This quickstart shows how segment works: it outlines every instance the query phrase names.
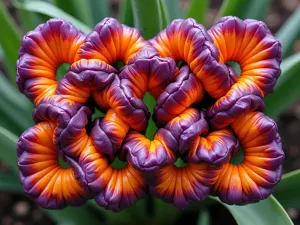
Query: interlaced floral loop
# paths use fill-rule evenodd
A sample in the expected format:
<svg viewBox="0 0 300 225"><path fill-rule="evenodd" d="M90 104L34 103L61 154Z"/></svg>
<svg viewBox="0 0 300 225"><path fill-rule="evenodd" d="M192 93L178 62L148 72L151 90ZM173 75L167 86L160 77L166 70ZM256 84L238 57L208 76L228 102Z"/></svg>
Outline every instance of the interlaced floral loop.
<svg viewBox="0 0 300 225"><path fill-rule="evenodd" d="M282 162L284 158L284 154L282 150L281 140L277 130L277 126L275 122L260 112L251 112L236 120L230 125L233 131L237 136L243 149L244 154L244 158L242 162L238 164L233 164L229 162L225 163L213 188L213 193L217 195L222 201L231 204L243 205L249 203L258 201L267 198L272 192L275 186L280 180L282 172Z"/></svg>
<svg viewBox="0 0 300 225"><path fill-rule="evenodd" d="M224 203L241 205L258 201L268 197L281 178L283 154L280 137L275 122L263 114L264 107L263 98L272 91L280 72L281 46L262 22L251 20L241 20L235 17L223 17L208 32L193 19L175 20L150 41L144 40L139 31L121 24L116 19L106 18L98 24L90 34L84 35L69 23L59 19L52 19L24 36L20 50L17 65L17 83L21 92L33 101L36 107L33 112L33 118L36 124L21 135L18 144L20 179L26 193L44 208L62 208L68 205L81 205L92 196L100 206L115 211L129 207L149 193L170 203L181 209L194 202L203 200L210 194L218 196ZM152 117L158 128L152 140L144 134L151 116L143 99L147 91L157 100ZM70 68L60 81L56 81L56 72L61 63L70 63ZM227 61L237 61L241 67L241 76L229 65ZM237 164L231 160L243 150L243 160ZM106 113L101 117L93 118L96 109ZM64 168L59 161L59 157L67 163L69 168ZM117 61L122 61L125 65L117 69Z"/></svg>
<svg viewBox="0 0 300 225"><path fill-rule="evenodd" d="M220 62L225 63L228 61L235 61L240 64L241 73L235 84L231 88L229 92L218 100L209 110L208 115L211 119L210 121L213 127L217 129L228 126L236 118L243 115L248 112L257 110L261 112L264 108L264 104L262 98L272 91L280 74L281 52L281 45L279 41L275 39L267 27L263 22L249 19L244 21L234 17L223 17L208 32L219 51L220 55Z"/></svg>
<svg viewBox="0 0 300 225"><path fill-rule="evenodd" d="M78 205L83 204L86 200L92 196L86 185L82 184L78 180L82 174L75 161L70 158L63 155L62 148L58 148L57 141L54 137L59 136L70 123L75 123L71 121L77 114L83 111L90 113L89 109L85 106L81 107L70 106L65 100L56 96L52 96L49 102L40 104L33 114L37 124L24 132L19 139L17 149L19 159L18 164L20 171L20 178L26 192L42 206L46 208L62 208L68 205ZM60 155L66 161L70 168L64 168L57 162ZM80 147L84 146L84 143L77 142L75 145L76 150L80 152ZM74 126L73 131L78 132Z"/></svg>
<svg viewBox="0 0 300 225"><path fill-rule="evenodd" d="M159 33L155 38L151 40L151 43L162 57L170 57L177 61L183 61L187 63L191 70L201 81L208 94L215 98L220 98L229 90L232 84L231 78L228 74L228 68L223 63L219 63L219 55L217 49L211 41L211 39L203 26L198 24L194 19L180 20L182 19L176 19L164 30Z"/></svg>
<svg viewBox="0 0 300 225"><path fill-rule="evenodd" d="M56 72L59 66L64 63L71 64L76 61L78 50L84 41L85 36L82 32L75 28L72 24L61 19L52 19L43 24L39 25L35 30L29 32L23 37L20 50L19 51L19 59L17 62L17 83L20 90L23 93L37 105L44 97L55 95L57 85Z"/></svg>

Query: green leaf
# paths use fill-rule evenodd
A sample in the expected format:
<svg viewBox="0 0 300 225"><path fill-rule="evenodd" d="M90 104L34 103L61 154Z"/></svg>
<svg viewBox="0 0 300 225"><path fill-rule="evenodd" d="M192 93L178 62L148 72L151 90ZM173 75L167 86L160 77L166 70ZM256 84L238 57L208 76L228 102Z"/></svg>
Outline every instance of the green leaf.
<svg viewBox="0 0 300 225"><path fill-rule="evenodd" d="M243 13L241 16L242 19L247 19L249 18L259 20L265 20L266 15L268 11L271 0L251 0L249 4L245 5Z"/></svg>
<svg viewBox="0 0 300 225"><path fill-rule="evenodd" d="M91 10L92 14L92 16L93 26L94 26L100 22L100 21L106 17L110 16L110 12L109 3L111 1L105 0L89 0L89 6ZM82 1L82 0L81 1L86 3L86 1ZM77 0L79 1L81 0Z"/></svg>
<svg viewBox="0 0 300 225"><path fill-rule="evenodd" d="M274 195L283 206L283 207L288 208L295 208L300 209L300 197L299 193L300 187L300 169L299 169L286 174L285 174L280 182L276 187Z"/></svg>
<svg viewBox="0 0 300 225"><path fill-rule="evenodd" d="M175 208L172 204L168 203L156 198L153 199L154 208L153 217L151 218L152 222L152 224L160 224L164 225L164 224L168 225L171 224L175 224L178 218L183 212Z"/></svg>
<svg viewBox="0 0 300 225"><path fill-rule="evenodd" d="M99 206L95 201L91 201L87 203L88 206L92 208L95 212L96 213L105 214L105 221L107 225L124 224L132 224L133 219L134 217L134 219L135 224L140 224L147 223L147 219L145 214L143 205L145 201L145 199L139 201L135 204L129 208L123 210L123 211L116 213L112 211L104 209L104 208Z"/></svg>
<svg viewBox="0 0 300 225"><path fill-rule="evenodd" d="M12 133L6 129L2 127L0 127L0 141L1 145L0 152L0 160L6 163L12 170L16 175L18 172L17 161L17 151L16 153L17 142L18 138Z"/></svg>
<svg viewBox="0 0 300 225"><path fill-rule="evenodd" d="M300 33L300 25L299 27L300 21L300 6L298 6L291 16L288 19L281 27L276 34L277 39L281 42L282 46L282 56L285 57L290 51L296 39L299 37Z"/></svg>
<svg viewBox="0 0 300 225"><path fill-rule="evenodd" d="M244 6L250 2L250 0L223 0L223 2L217 16L217 19L222 17L231 15L234 16L238 16L242 13L239 12L243 11Z"/></svg>
<svg viewBox="0 0 300 225"><path fill-rule="evenodd" d="M146 137L151 140L153 140L153 138L157 130L157 127L155 123L152 118L153 117L150 117L146 131ZM152 116L154 108L156 104L156 101L154 97L148 92L147 92L144 97L143 100L145 103L147 107L151 114Z"/></svg>
<svg viewBox="0 0 300 225"><path fill-rule="evenodd" d="M209 6L209 0L192 0L190 4L189 8L186 14L186 18L193 18L199 23L204 25L205 23L205 19L207 12L207 10Z"/></svg>
<svg viewBox="0 0 300 225"><path fill-rule="evenodd" d="M162 14L160 8L159 0L142 0L144 1L136 0L131 0L133 13L134 17L134 24L136 28L140 29L145 39L148 39L154 37L161 29L162 31Z"/></svg>
<svg viewBox="0 0 300 225"><path fill-rule="evenodd" d="M21 27L23 31L27 32L36 28L39 24L43 23L43 22L40 16L36 13L35 13L20 9L17 8L17 13L19 20L21 24ZM26 1L32 1L30 0L13 0L13 4L16 5L19 3L23 3Z"/></svg>
<svg viewBox="0 0 300 225"><path fill-rule="evenodd" d="M168 11L169 16L170 20L173 20L179 18L184 18L184 15L182 9L181 11L180 2L179 0L161 0L165 2L166 6L166 8Z"/></svg>
<svg viewBox="0 0 300 225"><path fill-rule="evenodd" d="M204 209L200 211L199 216L197 223L197 225L209 225L211 224L211 220L209 211L206 209Z"/></svg>
<svg viewBox="0 0 300 225"><path fill-rule="evenodd" d="M283 60L281 67L282 72L276 84L274 93L268 95L265 99L266 108L265 112L269 117L275 118L282 112L298 99L300 95L300 87L299 89L300 78L299 74L300 68L300 52L299 52Z"/></svg>
<svg viewBox="0 0 300 225"><path fill-rule="evenodd" d="M250 18L260 20L264 20L266 14L269 7L268 6L270 2L270 0L224 0L222 4L221 8L218 14L217 19L222 17L225 16L236 16L242 19L245 19Z"/></svg>
<svg viewBox="0 0 300 225"><path fill-rule="evenodd" d="M17 88L10 83L9 82L5 76L0 72L0 94L1 98L6 100L8 102L19 108L18 110L28 111L32 110L32 103L23 95L17 90Z"/></svg>
<svg viewBox="0 0 300 225"><path fill-rule="evenodd" d="M91 211L88 205L86 203L86 205L79 207L72 207L70 206L61 210L48 210L44 209L45 213L55 222L59 225L81 225L86 224L90 225L95 224L107 224L103 222L100 216L96 214L91 212Z"/></svg>
<svg viewBox="0 0 300 225"><path fill-rule="evenodd" d="M0 73L0 116L1 114L0 120L0 124L8 129L13 132L19 135L22 132L29 127L33 125L33 122L31 118L32 108L32 104L20 93L18 91L4 76L4 75ZM3 121L10 121L10 123L3 123Z"/></svg>
<svg viewBox="0 0 300 225"><path fill-rule="evenodd" d="M18 178L18 176L7 173L1 172L0 175L0 190L3 191L18 193L22 193L23 191L23 189Z"/></svg>
<svg viewBox="0 0 300 225"><path fill-rule="evenodd" d="M254 204L250 204L243 206L230 205L223 203L219 200L215 198L218 201L225 207L228 209L239 225L254 225L252 224L259 225L293 225L293 223L286 212L277 200L272 196L266 199Z"/></svg>
<svg viewBox="0 0 300 225"><path fill-rule="evenodd" d="M164 0L159 0L160 8L162 15L162 28L165 28L170 22L169 13L168 13L166 5Z"/></svg>
<svg viewBox="0 0 300 225"><path fill-rule="evenodd" d="M77 19L82 22L90 26L93 26L91 9L87 3L86 1L78 0L55 0L55 4L65 12L69 14Z"/></svg>
<svg viewBox="0 0 300 225"><path fill-rule="evenodd" d="M4 52L5 56L5 65L8 72L10 76L9 76L12 83L15 84L16 76L16 62L18 58L18 52L21 40L21 34L16 25L13 18L10 15L7 10L5 6L1 1L0 4L0 25L1 31L0 40L0 44Z"/></svg>
<svg viewBox="0 0 300 225"><path fill-rule="evenodd" d="M47 16L52 17L60 18L66 20L70 22L76 27L86 33L90 33L92 29L72 16L66 13L62 10L55 6L47 2L37 1L28 1L30 2L25 2L21 4L16 4L18 8L29 11L33 12L40 13Z"/></svg>
<svg viewBox="0 0 300 225"><path fill-rule="evenodd" d="M131 2L130 0L124 0L122 1L121 2L120 9L119 20L122 24L126 24L128 26L134 27L134 21Z"/></svg>

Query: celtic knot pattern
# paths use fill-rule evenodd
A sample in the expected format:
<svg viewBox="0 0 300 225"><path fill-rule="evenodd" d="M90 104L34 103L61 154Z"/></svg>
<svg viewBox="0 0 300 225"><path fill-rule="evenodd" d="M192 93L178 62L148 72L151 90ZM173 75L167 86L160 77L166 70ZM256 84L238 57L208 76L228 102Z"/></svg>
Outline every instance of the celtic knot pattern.
<svg viewBox="0 0 300 225"><path fill-rule="evenodd" d="M17 150L19 160L20 180L26 193L44 208L56 209L71 205L80 205L92 197L102 207L115 211L119 211L132 205L138 200L150 194L172 203L180 209L206 198L209 194L217 196L225 203L241 205L258 201L268 197L280 180L284 155L276 123L263 114L264 107L263 98L272 91L280 74L281 46L263 22L252 20L241 20L235 17L223 17L208 31L193 19L175 20L149 42L143 38L138 30L119 23L116 19L106 18L98 24L90 34L85 35L68 22L60 19L52 19L26 34L22 41L17 64L17 83L19 88L34 104L33 118L36 125L25 131L19 138ZM152 141L144 135L151 115L142 97L148 92L157 100L152 117L158 128ZM56 79L56 72L62 63L70 63L70 68L60 81ZM242 69L239 76L227 61L237 61ZM93 119L95 107L105 112L105 116ZM233 163L232 158L243 151L244 155L241 162ZM121 168L115 168L114 163L118 159L126 164ZM69 165L65 169L58 161L59 156ZM125 65L119 69L114 64L121 60Z"/></svg>

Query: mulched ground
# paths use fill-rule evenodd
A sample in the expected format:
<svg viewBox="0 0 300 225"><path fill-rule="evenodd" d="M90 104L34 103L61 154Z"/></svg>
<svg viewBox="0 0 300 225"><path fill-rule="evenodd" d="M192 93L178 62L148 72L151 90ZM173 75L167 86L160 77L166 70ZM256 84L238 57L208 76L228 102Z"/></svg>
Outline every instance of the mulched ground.
<svg viewBox="0 0 300 225"><path fill-rule="evenodd" d="M24 196L8 192L0 192L0 225L55 225L43 212L41 208ZM286 154L286 158L284 162L284 173L300 168L300 140L299 136L300 130L300 101L298 101L278 119L278 123L279 131L281 135L283 143L283 147ZM289 16L299 3L298 0L273 0L266 19L266 23L274 34L278 29ZM228 211L220 205L214 205L209 207L212 225L224 224L223 225L229 224L232 225L236 223ZM210 26L212 24L220 6L220 0L213 0L207 16L207 21ZM183 224L188 222L188 224L196 224L198 215L191 213L185 215L177 221L177 224ZM300 214L298 210L294 209L287 209L288 213L296 225L300 225ZM114 15L117 15L118 9L118 0L112 0L111 8L113 9ZM300 51L300 41L296 41L293 51L294 52ZM13 9L9 0L4 0L11 10L11 14L15 15L15 10ZM0 171L7 170L7 169L0 161ZM184 8L186 4L186 0L181 1ZM0 61L0 69L3 68Z"/></svg>

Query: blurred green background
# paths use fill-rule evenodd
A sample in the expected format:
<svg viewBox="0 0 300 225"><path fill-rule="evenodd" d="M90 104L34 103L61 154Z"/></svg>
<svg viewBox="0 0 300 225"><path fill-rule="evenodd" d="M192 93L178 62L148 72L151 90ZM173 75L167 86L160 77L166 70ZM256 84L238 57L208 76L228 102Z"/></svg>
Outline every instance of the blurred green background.
<svg viewBox="0 0 300 225"><path fill-rule="evenodd" d="M22 0L0 0L0 225L50 225L54 224L65 225L104 224L184 224L215 225L220 224L271 225L300 224L300 137L300 64L300 4L298 0L152 0L46 0L42 1ZM270 95L265 99L266 107L266 114L277 121L283 141L286 158L284 165L284 177L281 183L277 187L273 196L259 203L241 207L224 205L220 204L216 198L210 198L200 203L192 205L183 211L177 210L171 205L149 197L138 202L135 206L118 213L107 211L96 205L92 199L84 206L76 208L71 207L61 210L45 210L36 205L25 196L18 180L16 145L17 138L24 130L33 125L31 114L33 106L18 90L15 83L17 54L22 36L27 32L52 17L58 17L68 20L86 33L90 32L97 23L107 16L118 18L121 23L136 27L141 30L145 38L150 38L154 36L175 18L185 18L192 17L208 28L213 25L216 19L226 15L234 15L243 19L251 18L265 21L272 32L282 43L283 60L282 65L282 74L277 83L275 93ZM151 105L151 101L146 104Z"/></svg>

